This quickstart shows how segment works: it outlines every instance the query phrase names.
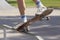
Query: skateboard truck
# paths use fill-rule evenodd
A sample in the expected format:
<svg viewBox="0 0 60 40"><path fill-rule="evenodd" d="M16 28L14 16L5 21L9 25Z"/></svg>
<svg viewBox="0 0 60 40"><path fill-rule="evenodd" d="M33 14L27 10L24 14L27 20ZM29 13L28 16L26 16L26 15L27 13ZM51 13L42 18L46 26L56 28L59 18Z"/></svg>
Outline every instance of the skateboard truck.
<svg viewBox="0 0 60 40"><path fill-rule="evenodd" d="M48 16L44 17L40 20L44 19L48 21L49 19L50 21L50 17ZM35 14L35 16L39 16L39 14Z"/></svg>
<svg viewBox="0 0 60 40"><path fill-rule="evenodd" d="M51 19L50 18L49 16L47 17L46 18L47 21Z"/></svg>

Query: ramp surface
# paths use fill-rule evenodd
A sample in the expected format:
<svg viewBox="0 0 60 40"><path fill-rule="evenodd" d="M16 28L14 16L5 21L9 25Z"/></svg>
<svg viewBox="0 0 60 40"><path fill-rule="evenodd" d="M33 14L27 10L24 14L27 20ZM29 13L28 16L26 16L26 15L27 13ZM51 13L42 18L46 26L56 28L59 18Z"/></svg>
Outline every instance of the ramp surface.
<svg viewBox="0 0 60 40"><path fill-rule="evenodd" d="M10 9L15 8L13 7L9 4L5 1L7 0L0 0L0 9Z"/></svg>
<svg viewBox="0 0 60 40"><path fill-rule="evenodd" d="M0 16L4 15L5 16L14 16L15 13L15 17L17 15L19 15L19 13L18 8L16 8L12 6L7 2L5 1L7 0L0 0Z"/></svg>

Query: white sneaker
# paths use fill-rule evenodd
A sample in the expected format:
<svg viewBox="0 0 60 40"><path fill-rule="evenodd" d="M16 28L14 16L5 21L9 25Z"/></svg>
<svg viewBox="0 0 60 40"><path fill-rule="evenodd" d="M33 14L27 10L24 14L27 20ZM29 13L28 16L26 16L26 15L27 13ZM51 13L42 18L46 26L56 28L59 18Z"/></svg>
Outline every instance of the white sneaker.
<svg viewBox="0 0 60 40"><path fill-rule="evenodd" d="M37 13L35 14L42 14L42 12L43 12L48 9L45 7L40 7L38 8L37 9Z"/></svg>
<svg viewBox="0 0 60 40"><path fill-rule="evenodd" d="M25 16L21 16L22 21L23 23L27 22L27 17Z"/></svg>
<svg viewBox="0 0 60 40"><path fill-rule="evenodd" d="M23 22L27 22L27 17L26 16L23 18Z"/></svg>

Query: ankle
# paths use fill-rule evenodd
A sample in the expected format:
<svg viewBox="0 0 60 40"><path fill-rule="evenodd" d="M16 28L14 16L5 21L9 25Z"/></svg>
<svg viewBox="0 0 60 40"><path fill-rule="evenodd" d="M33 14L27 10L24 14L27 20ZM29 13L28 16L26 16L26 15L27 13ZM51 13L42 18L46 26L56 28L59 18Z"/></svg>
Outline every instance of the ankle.
<svg viewBox="0 0 60 40"><path fill-rule="evenodd" d="M22 20L24 17L25 19L25 15L21 15Z"/></svg>
<svg viewBox="0 0 60 40"><path fill-rule="evenodd" d="M27 18L26 15L22 15L21 18L23 21L23 22L27 22Z"/></svg>
<svg viewBox="0 0 60 40"><path fill-rule="evenodd" d="M38 1L36 3L38 9L40 6L40 1Z"/></svg>

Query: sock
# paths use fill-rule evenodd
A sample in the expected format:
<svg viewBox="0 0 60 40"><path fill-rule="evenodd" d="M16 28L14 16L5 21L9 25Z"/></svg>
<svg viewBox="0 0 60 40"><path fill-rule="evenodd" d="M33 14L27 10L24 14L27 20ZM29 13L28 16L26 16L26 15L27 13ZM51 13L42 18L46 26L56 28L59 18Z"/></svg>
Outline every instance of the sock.
<svg viewBox="0 0 60 40"><path fill-rule="evenodd" d="M38 1L36 3L38 9L40 6L40 0L36 0Z"/></svg>
<svg viewBox="0 0 60 40"><path fill-rule="evenodd" d="M37 0L36 4L38 9L40 7L45 7L40 0Z"/></svg>
<svg viewBox="0 0 60 40"><path fill-rule="evenodd" d="M21 18L23 21L23 22L27 22L27 18L26 15L22 15Z"/></svg>

